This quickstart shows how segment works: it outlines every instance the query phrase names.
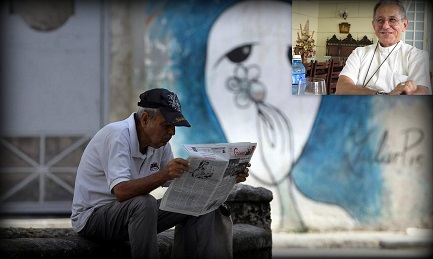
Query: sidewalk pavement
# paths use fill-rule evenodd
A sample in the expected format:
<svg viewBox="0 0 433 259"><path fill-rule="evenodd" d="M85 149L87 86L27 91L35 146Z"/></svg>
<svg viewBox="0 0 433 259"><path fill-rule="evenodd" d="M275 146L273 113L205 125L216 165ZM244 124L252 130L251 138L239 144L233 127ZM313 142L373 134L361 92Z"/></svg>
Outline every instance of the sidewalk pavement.
<svg viewBox="0 0 433 259"><path fill-rule="evenodd" d="M358 253L365 255L367 250L375 256L382 253L383 257L390 254L386 251L392 251L394 259L398 254L403 258L410 258L406 251L416 251L416 255L430 255L433 247L433 229L427 229L409 228L405 231L350 231L328 232L305 233L283 232L273 231L273 256L276 258L291 258L286 256L290 254L293 258L308 255L322 256L326 254L337 258L339 253L343 255ZM27 219L0 219L0 227L21 227L44 228L71 228L70 218L55 218Z"/></svg>
<svg viewBox="0 0 433 259"><path fill-rule="evenodd" d="M429 248L433 247L433 230L411 228L404 232L388 231L346 231L334 232L312 233L285 233L273 232L273 247L309 248L388 248L392 249L399 248L418 248L420 247Z"/></svg>
<svg viewBox="0 0 433 259"><path fill-rule="evenodd" d="M334 232L312 233L283 233L273 232L273 243L272 254L274 259L303 258L362 258L402 258L406 259L413 258L430 258L433 253L433 230L411 228L404 232L380 231L346 231Z"/></svg>

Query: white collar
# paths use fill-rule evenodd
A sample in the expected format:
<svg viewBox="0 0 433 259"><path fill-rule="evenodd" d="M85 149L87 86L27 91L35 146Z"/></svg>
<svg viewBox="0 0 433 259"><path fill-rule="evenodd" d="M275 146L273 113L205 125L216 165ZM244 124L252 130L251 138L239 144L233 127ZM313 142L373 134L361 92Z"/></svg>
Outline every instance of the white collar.
<svg viewBox="0 0 433 259"><path fill-rule="evenodd" d="M378 44L377 42L379 51L381 54L386 54L390 53L395 47L397 50L398 46L397 46L400 42L399 40L399 42L395 44L388 47L382 47L379 42Z"/></svg>

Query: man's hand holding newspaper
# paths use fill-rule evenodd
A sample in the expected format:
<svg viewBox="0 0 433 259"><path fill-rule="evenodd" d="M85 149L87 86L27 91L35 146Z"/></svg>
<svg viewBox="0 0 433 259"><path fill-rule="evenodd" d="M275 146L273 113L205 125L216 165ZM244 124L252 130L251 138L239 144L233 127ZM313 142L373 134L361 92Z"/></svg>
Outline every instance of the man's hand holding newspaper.
<svg viewBox="0 0 433 259"><path fill-rule="evenodd" d="M218 208L221 204L225 202L236 181L238 174L244 171L250 161L256 147L256 143L243 142L237 143L199 144L183 145L189 155L188 160L190 163L190 171L177 178L172 182L162 198L160 209L173 212L197 216L205 214Z"/></svg>

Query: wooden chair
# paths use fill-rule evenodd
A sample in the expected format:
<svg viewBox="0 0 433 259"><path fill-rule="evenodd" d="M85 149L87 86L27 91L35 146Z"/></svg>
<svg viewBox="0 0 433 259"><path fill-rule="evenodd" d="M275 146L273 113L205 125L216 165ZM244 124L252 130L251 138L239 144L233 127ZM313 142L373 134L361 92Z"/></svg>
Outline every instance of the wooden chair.
<svg viewBox="0 0 433 259"><path fill-rule="evenodd" d="M329 82L329 78L331 70L331 63L330 59L329 61L320 62L316 60L314 64L313 70L312 77L321 78L325 79L325 81L328 89ZM328 92L327 90L327 94L329 94Z"/></svg>
<svg viewBox="0 0 433 259"><path fill-rule="evenodd" d="M338 79L339 75L345 64L345 60L330 59L330 69L329 78L327 86L327 94L334 94L336 90L336 86Z"/></svg>
<svg viewBox="0 0 433 259"><path fill-rule="evenodd" d="M304 63L303 64L306 69L306 77L310 77L312 73L313 67L314 69L314 63L312 59L310 62Z"/></svg>
<svg viewBox="0 0 433 259"><path fill-rule="evenodd" d="M330 66L330 61L323 61L323 62L315 60L313 70L312 76L315 77L319 77L327 79L326 78L326 74L327 76Z"/></svg>

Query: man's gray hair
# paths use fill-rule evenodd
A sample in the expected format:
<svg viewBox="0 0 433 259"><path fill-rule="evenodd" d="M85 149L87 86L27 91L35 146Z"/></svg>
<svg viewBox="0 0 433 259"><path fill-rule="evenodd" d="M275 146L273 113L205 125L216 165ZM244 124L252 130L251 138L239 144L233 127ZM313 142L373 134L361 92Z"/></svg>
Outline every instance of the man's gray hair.
<svg viewBox="0 0 433 259"><path fill-rule="evenodd" d="M142 115L145 112L147 112L150 118L153 119L158 116L160 112L159 111L157 108L151 108L143 107L139 107L137 111L137 114L140 119Z"/></svg>
<svg viewBox="0 0 433 259"><path fill-rule="evenodd" d="M401 1L397 0L379 0L374 7L373 18L374 20L376 17L376 12L379 6L384 5L394 4L398 6L400 10L401 19L403 20L407 20L406 11Z"/></svg>

